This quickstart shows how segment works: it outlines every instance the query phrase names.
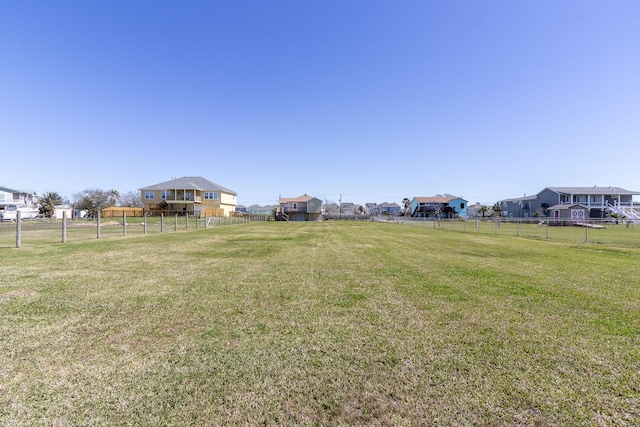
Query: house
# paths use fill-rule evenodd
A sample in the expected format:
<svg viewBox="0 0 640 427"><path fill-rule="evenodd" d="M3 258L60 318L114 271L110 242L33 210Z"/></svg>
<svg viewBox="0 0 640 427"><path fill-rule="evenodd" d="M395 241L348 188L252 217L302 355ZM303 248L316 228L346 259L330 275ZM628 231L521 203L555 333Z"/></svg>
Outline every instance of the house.
<svg viewBox="0 0 640 427"><path fill-rule="evenodd" d="M388 202L384 202L379 205L379 209L380 215L399 216L402 210L401 206L394 202L390 203Z"/></svg>
<svg viewBox="0 0 640 427"><path fill-rule="evenodd" d="M340 209L340 213L344 215L355 215L356 211L356 207L354 203L348 202L346 202L341 204Z"/></svg>
<svg viewBox="0 0 640 427"><path fill-rule="evenodd" d="M35 194L35 192L18 190L6 187L0 186L0 209L4 209L6 205L12 204L13 205L24 205L30 207L35 207L36 203L38 202L38 198Z"/></svg>
<svg viewBox="0 0 640 427"><path fill-rule="evenodd" d="M490 211L490 208L478 202L474 203L476 204L471 205L467 205L467 218L488 216Z"/></svg>
<svg viewBox="0 0 640 427"><path fill-rule="evenodd" d="M275 206L269 205L262 206L255 204L250 206L249 207L247 213L254 215L270 215L274 214Z"/></svg>
<svg viewBox="0 0 640 427"><path fill-rule="evenodd" d="M546 215L545 209L541 208L538 202L538 196L526 196L522 197L502 200L500 203L501 207L501 216L508 217L512 217L525 218L537 216Z"/></svg>
<svg viewBox="0 0 640 427"><path fill-rule="evenodd" d="M450 218L467 217L467 208L468 202L460 197L449 195L441 196L440 195L433 197L414 197L411 201L411 217L441 218Z"/></svg>
<svg viewBox="0 0 640 427"><path fill-rule="evenodd" d="M227 216L234 212L237 202L237 193L201 177L183 177L141 188L141 196L145 211L163 211L177 213L199 214L208 209L217 210Z"/></svg>
<svg viewBox="0 0 640 427"><path fill-rule="evenodd" d="M242 205L237 205L235 208L235 213L238 214L244 214L248 213L248 209L246 206Z"/></svg>
<svg viewBox="0 0 640 427"><path fill-rule="evenodd" d="M71 205L67 204L60 204L62 205L57 205L54 207L53 216L55 218L62 219L66 214L66 218L71 219L73 216L73 208Z"/></svg>
<svg viewBox="0 0 640 427"><path fill-rule="evenodd" d="M318 221L322 219L322 200L305 194L296 198L279 198L279 205L276 212L276 219L280 220L305 221Z"/></svg>
<svg viewBox="0 0 640 427"><path fill-rule="evenodd" d="M588 218L605 218L612 214L618 214L634 220L640 220L640 216L634 208L633 196L639 196L640 192L626 190L619 187L547 187L534 196L511 199L500 200L503 215L511 217L528 217L537 215L552 216L551 206L557 209L557 205L582 205L588 210Z"/></svg>
<svg viewBox="0 0 640 427"><path fill-rule="evenodd" d="M370 203L365 203L365 213L368 215L372 216L376 216L380 215L380 207L377 203L369 202Z"/></svg>

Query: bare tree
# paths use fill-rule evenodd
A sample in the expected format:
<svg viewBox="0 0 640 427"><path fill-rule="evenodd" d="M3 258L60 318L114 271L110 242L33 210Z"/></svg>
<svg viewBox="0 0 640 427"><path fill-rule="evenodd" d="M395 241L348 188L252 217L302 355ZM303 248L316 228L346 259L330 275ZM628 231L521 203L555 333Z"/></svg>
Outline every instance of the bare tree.
<svg viewBox="0 0 640 427"><path fill-rule="evenodd" d="M119 201L119 205L127 207L143 207L143 204L141 196L139 192L129 191L120 196Z"/></svg>

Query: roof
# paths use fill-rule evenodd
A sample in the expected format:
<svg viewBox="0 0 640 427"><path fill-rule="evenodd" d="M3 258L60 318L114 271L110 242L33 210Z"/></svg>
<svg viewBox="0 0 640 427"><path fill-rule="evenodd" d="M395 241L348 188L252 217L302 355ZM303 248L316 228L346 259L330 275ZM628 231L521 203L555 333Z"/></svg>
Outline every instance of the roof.
<svg viewBox="0 0 640 427"><path fill-rule="evenodd" d="M280 203L299 202L307 202L312 199L315 198L311 196L305 193L305 194L296 198L284 198L280 197L279 201Z"/></svg>
<svg viewBox="0 0 640 427"><path fill-rule="evenodd" d="M576 207L584 209L589 209L588 207L581 204L558 204L547 208L550 210L567 210L572 208L576 208Z"/></svg>
<svg viewBox="0 0 640 427"><path fill-rule="evenodd" d="M17 193L32 194L33 192L34 191L29 191L13 189L7 187L1 186L0 187L0 191L2 191L10 193Z"/></svg>
<svg viewBox="0 0 640 427"><path fill-rule="evenodd" d="M546 187L546 189L553 191L557 193L572 194L579 194L602 195L640 195L640 191L631 191L623 189L619 187L601 187L594 186L590 187Z"/></svg>
<svg viewBox="0 0 640 427"><path fill-rule="evenodd" d="M416 200L420 203L447 203L457 199L465 200L459 197L455 196L448 196L446 197L415 197Z"/></svg>
<svg viewBox="0 0 640 427"><path fill-rule="evenodd" d="M394 202L391 203L385 202L381 203L380 206L384 208L393 207L399 207L401 206Z"/></svg>
<svg viewBox="0 0 640 427"><path fill-rule="evenodd" d="M234 191L201 177L184 177L141 188L140 190L155 190L178 189L191 189L205 191L215 190L237 195Z"/></svg>
<svg viewBox="0 0 640 427"><path fill-rule="evenodd" d="M528 201L537 200L538 198L537 194L532 196L527 196L516 198L511 198L502 200L499 202L513 202Z"/></svg>

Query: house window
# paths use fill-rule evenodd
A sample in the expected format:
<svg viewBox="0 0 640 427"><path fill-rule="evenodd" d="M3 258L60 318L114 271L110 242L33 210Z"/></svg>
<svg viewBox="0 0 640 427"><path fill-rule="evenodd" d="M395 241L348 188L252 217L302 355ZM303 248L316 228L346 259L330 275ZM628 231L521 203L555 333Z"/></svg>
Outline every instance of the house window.
<svg viewBox="0 0 640 427"><path fill-rule="evenodd" d="M152 191L145 191L144 196L145 199L154 199L154 192Z"/></svg>
<svg viewBox="0 0 640 427"><path fill-rule="evenodd" d="M298 208L298 204L297 203L293 203L293 209L297 209Z"/></svg>
<svg viewBox="0 0 640 427"><path fill-rule="evenodd" d="M464 207L464 203L461 203L460 208L463 209L464 209L465 205Z"/></svg>
<svg viewBox="0 0 640 427"><path fill-rule="evenodd" d="M161 199L164 200L165 200L171 196L171 192L167 191L163 191L161 194Z"/></svg>
<svg viewBox="0 0 640 427"><path fill-rule="evenodd" d="M207 200L217 200L218 198L218 193L216 192L205 192L204 195L204 199Z"/></svg>

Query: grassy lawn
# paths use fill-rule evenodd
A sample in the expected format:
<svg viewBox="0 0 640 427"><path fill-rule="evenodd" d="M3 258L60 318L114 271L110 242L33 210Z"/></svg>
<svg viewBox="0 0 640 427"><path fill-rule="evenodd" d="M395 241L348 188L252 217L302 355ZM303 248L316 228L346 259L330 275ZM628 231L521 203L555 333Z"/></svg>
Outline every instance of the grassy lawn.
<svg viewBox="0 0 640 427"><path fill-rule="evenodd" d="M593 425L640 425L640 249L435 229L396 224L363 223L264 223L60 244L25 245L22 249L0 248L0 425Z"/></svg>

